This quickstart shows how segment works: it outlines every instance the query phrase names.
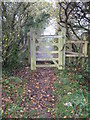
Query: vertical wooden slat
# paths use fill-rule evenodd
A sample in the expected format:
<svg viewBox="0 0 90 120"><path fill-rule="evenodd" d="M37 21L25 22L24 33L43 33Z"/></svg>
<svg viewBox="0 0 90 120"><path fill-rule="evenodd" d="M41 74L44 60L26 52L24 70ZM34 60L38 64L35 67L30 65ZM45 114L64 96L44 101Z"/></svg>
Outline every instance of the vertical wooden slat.
<svg viewBox="0 0 90 120"><path fill-rule="evenodd" d="M60 69L64 68L62 67L63 65L63 57L62 55L63 51L62 53L63 49L62 51L63 43L63 38L62 38L61 37L60 46ZM63 31L62 30L61 35L63 37Z"/></svg>
<svg viewBox="0 0 90 120"><path fill-rule="evenodd" d="M59 63L58 63L60 67L59 68L59 69L63 69L64 66L65 68L65 49L66 35L66 30L64 29L62 29L61 34L62 37L58 39L59 47L58 51L59 51L58 57L59 59ZM64 47L64 48L63 49L63 47Z"/></svg>
<svg viewBox="0 0 90 120"><path fill-rule="evenodd" d="M58 62L60 71L62 68L62 50L61 52L62 46L62 38L59 38L58 41L59 46L58 49L58 53L59 51L58 55L59 61ZM60 33L61 35L63 34L61 33Z"/></svg>
<svg viewBox="0 0 90 120"><path fill-rule="evenodd" d="M65 50L66 37L66 29L64 29L63 32L63 44L62 48L64 45L63 54L63 68L65 68L65 52L66 48Z"/></svg>
<svg viewBox="0 0 90 120"><path fill-rule="evenodd" d="M34 61L33 56L33 38L32 40L33 29L31 27L30 32L30 49L31 61L31 70L33 70L34 69L33 64Z"/></svg>
<svg viewBox="0 0 90 120"><path fill-rule="evenodd" d="M83 44L83 55L85 55L85 44ZM84 61L84 57L82 57L82 66L83 68Z"/></svg>
<svg viewBox="0 0 90 120"><path fill-rule="evenodd" d="M61 38L58 38L58 45L59 43L58 52L58 60L59 58L58 63L60 67L60 58L61 60L60 53L60 42Z"/></svg>
<svg viewBox="0 0 90 120"><path fill-rule="evenodd" d="M33 61L34 59L33 64L33 68L35 71L36 67L36 49L35 45L36 47L35 42L35 31L33 31Z"/></svg>
<svg viewBox="0 0 90 120"><path fill-rule="evenodd" d="M84 50L85 54L85 58L87 55L87 46L88 44L86 40L84 48L85 52Z"/></svg>
<svg viewBox="0 0 90 120"><path fill-rule="evenodd" d="M26 37L28 37L28 62L30 65L30 35Z"/></svg>
<svg viewBox="0 0 90 120"><path fill-rule="evenodd" d="M85 57L87 51L86 50L86 44L84 42L83 49L83 53ZM85 58L82 58L82 68L84 63L85 62ZM86 41L86 36L84 34L84 41Z"/></svg>
<svg viewBox="0 0 90 120"><path fill-rule="evenodd" d="M72 51L72 44L70 42L69 47L70 51ZM71 59L73 58L69 57L69 63L71 63ZM75 59L75 58L74 57L74 59Z"/></svg>

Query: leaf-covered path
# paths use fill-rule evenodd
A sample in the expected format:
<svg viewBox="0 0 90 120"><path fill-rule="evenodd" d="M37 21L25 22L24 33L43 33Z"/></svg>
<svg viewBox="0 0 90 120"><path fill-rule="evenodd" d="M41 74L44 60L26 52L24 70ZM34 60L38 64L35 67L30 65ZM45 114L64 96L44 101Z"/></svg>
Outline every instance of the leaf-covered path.
<svg viewBox="0 0 90 120"><path fill-rule="evenodd" d="M35 115L37 116L33 116L39 118L39 117L43 118L54 117L54 107L53 107L56 100L56 98L53 94L54 89L53 85L55 81L55 79L54 70L50 68L39 68L35 71L33 71L30 75L30 69L28 66L26 67L25 68L20 70L17 74L21 79L26 79L26 81L25 88L27 97L30 101L31 104L25 105L26 106L26 110L29 115L31 110L36 111Z"/></svg>

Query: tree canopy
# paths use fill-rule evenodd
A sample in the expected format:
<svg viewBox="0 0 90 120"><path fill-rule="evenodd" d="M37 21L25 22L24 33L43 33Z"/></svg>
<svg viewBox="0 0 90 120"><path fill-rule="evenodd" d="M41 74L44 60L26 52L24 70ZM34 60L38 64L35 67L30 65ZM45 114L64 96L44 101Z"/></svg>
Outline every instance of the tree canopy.
<svg viewBox="0 0 90 120"><path fill-rule="evenodd" d="M88 36L90 33L90 26L89 28L90 24L90 2L59 2L59 16L60 20L59 25L65 27L66 27L67 31L67 37L70 38L71 31L76 37L76 38L80 39L80 35L78 35L79 30L82 30L81 34L85 32L87 32Z"/></svg>
<svg viewBox="0 0 90 120"><path fill-rule="evenodd" d="M30 27L38 27L38 29L44 25L46 21L50 16L46 11L46 5L42 5L40 6L38 2L30 3L22 3L24 2L16 3L10 3L2 2L2 29L3 39L2 43L3 41L3 47L2 45L3 53L2 51L3 57L3 63L6 64L7 62L11 62L12 59L10 58L16 58L15 61L16 61L18 55L15 54L17 53L14 51L18 51L19 49L20 43L23 44L25 38L26 43L27 41L27 32L31 31L30 30ZM16 56L12 57L10 56L12 56L12 53ZM14 52L15 52L14 54L13 52ZM8 61L9 60L11 61Z"/></svg>

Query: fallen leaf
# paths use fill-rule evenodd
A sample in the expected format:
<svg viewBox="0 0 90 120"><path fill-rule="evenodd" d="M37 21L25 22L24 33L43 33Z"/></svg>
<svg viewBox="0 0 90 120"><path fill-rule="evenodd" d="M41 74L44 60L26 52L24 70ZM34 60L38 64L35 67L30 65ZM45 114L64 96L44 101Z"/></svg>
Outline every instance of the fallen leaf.
<svg viewBox="0 0 90 120"><path fill-rule="evenodd" d="M64 118L67 118L65 115Z"/></svg>

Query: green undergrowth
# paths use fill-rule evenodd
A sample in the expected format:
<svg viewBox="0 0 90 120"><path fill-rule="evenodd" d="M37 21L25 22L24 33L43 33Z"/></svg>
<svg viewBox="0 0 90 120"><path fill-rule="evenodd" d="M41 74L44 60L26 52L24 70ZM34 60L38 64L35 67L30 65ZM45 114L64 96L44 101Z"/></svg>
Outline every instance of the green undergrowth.
<svg viewBox="0 0 90 120"><path fill-rule="evenodd" d="M13 65L9 65L5 67L3 65L2 70L2 75L5 76L9 76L7 77L11 76L14 76L15 72L17 72L21 69L25 67L27 64L26 64L22 62L21 63L17 63Z"/></svg>
<svg viewBox="0 0 90 120"><path fill-rule="evenodd" d="M59 70L55 69L55 74L57 79L55 84L54 85L55 90L54 94L57 95L57 100L55 106L55 117L60 118L75 118L73 117L80 118L88 118L90 116L89 111L90 113L90 107L89 109L90 104L88 100L89 95L88 88L88 80L84 77L88 76L89 79L89 76L84 74L83 76L83 72L87 74L88 70L87 73L84 69L84 72L82 68L82 71L80 68L76 68L76 67L72 65L71 67L67 67L66 69L62 71L57 71Z"/></svg>
<svg viewBox="0 0 90 120"><path fill-rule="evenodd" d="M22 80L19 78L15 76L6 76L3 72L2 83L2 87L3 85L2 90L2 108L1 115L2 113L2 118L24 118L33 117L35 115L35 111L33 110L31 110L27 111L27 106L33 103L31 101L28 97L27 92L26 85L27 87L26 80L27 79L22 79Z"/></svg>

